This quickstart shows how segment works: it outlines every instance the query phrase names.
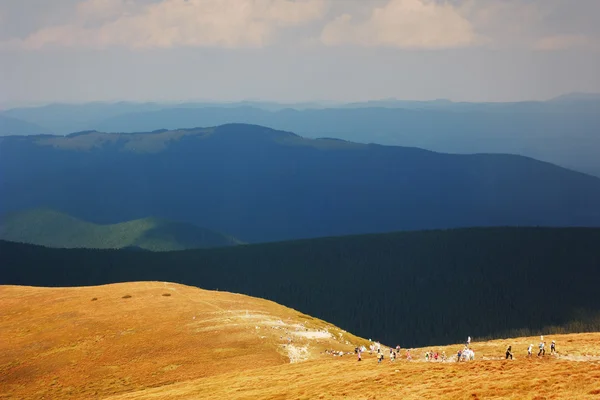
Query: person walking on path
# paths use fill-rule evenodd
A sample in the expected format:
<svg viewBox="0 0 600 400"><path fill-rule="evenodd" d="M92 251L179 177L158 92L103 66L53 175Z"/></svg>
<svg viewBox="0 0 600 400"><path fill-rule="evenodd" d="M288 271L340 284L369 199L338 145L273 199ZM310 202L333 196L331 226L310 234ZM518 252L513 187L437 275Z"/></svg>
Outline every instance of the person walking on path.
<svg viewBox="0 0 600 400"><path fill-rule="evenodd" d="M528 351L528 357L531 357L532 356L532 352L533 344L530 344L527 351Z"/></svg>
<svg viewBox="0 0 600 400"><path fill-rule="evenodd" d="M539 348L538 357L546 355L545 354L545 342L543 341L541 341L539 345Z"/></svg>
<svg viewBox="0 0 600 400"><path fill-rule="evenodd" d="M508 359L510 357L511 361L513 359L512 348L513 347L509 345L506 351L506 358L504 359Z"/></svg>
<svg viewBox="0 0 600 400"><path fill-rule="evenodd" d="M551 354L554 355L556 354L556 347L554 339L551 343Z"/></svg>

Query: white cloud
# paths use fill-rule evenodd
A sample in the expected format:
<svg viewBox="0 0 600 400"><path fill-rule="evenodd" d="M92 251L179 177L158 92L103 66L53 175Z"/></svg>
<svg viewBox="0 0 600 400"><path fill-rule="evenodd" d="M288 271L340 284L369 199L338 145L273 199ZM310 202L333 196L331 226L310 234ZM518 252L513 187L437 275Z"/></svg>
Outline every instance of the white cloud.
<svg viewBox="0 0 600 400"><path fill-rule="evenodd" d="M52 0L52 7L39 10L37 17L33 10L38 10L23 0L0 0L0 19L4 17L0 32L0 48L37 49L49 46L59 47L96 48L119 46L131 48L216 47L236 48L243 47L262 47L278 41L297 45L323 46L350 45L415 49L437 49L474 46L509 49L554 51L572 48L583 50L599 50L600 32L594 17L600 9L600 0L579 0L577 8L564 0L193 0ZM27 23L6 24L26 17ZM54 14L46 18L50 10L61 9ZM14 2L8 9L3 1Z"/></svg>
<svg viewBox="0 0 600 400"><path fill-rule="evenodd" d="M141 5L134 0L87 0L78 5L74 21L63 25L43 28L23 39L12 41L11 45L33 49L38 49L47 45L98 48L110 46L123 46L133 48L166 48L182 46L207 47L261 47L274 41L276 33L282 28L300 25L321 18L325 11L325 0L165 0L155 3Z"/></svg>
<svg viewBox="0 0 600 400"><path fill-rule="evenodd" d="M598 35L600 31L597 27L593 28L588 19L594 18L600 10L600 3L595 0L579 0L576 6L565 0L505 0L501 1L491 0L462 0L461 13L469 19L477 31L483 34L489 39L486 44L493 48L532 50L554 51L578 48L592 51L598 48Z"/></svg>
<svg viewBox="0 0 600 400"><path fill-rule="evenodd" d="M373 10L369 18L365 21L356 21L351 14L343 14L325 26L321 34L321 41L325 44L331 46L335 45L354 44L366 46L380 46L404 48L424 48L429 49L459 47L475 44L480 41L471 24L460 12L458 8L446 1L442 2L430 0L391 0L384 6Z"/></svg>

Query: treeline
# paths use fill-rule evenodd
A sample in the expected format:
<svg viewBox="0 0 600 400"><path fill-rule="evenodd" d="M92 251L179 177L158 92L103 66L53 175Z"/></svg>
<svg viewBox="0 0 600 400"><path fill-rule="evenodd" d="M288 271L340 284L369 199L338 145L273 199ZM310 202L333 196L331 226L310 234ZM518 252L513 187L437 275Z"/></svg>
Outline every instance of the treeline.
<svg viewBox="0 0 600 400"><path fill-rule="evenodd" d="M600 228L475 228L338 237L212 249L154 253L119 250L53 249L0 241L0 284L12 284L42 286L74 286L148 280L171 281L205 288L237 292L269 299L333 323L358 335L394 345L415 346L460 342L468 335L475 337L495 336L520 332L538 332L546 328L583 331L600 329L600 299L597 288L600 277Z"/></svg>

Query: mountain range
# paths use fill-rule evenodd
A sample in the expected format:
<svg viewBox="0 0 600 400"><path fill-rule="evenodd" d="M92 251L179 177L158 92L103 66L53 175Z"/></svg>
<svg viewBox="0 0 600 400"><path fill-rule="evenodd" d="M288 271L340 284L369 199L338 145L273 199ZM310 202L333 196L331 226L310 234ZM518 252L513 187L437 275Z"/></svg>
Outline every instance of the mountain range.
<svg viewBox="0 0 600 400"><path fill-rule="evenodd" d="M600 179L521 156L495 154L452 155L412 148L361 144L331 139L307 139L294 134L253 125L231 124L218 127L133 134L86 132L64 136L15 136L0 138L0 177L0 214L45 206L93 223L112 224L150 216L189 223L229 234L245 242L259 242L351 234L473 226L600 226Z"/></svg>
<svg viewBox="0 0 600 400"><path fill-rule="evenodd" d="M63 248L90 248L103 249L132 248L156 251L165 251L238 245L239 241L229 236L188 224L154 218L146 218L109 225L100 225L80 220L60 212L48 209L36 209L8 214L0 219L0 239Z"/></svg>
<svg viewBox="0 0 600 400"><path fill-rule="evenodd" d="M7 116L0 113L0 136L7 135L20 135L39 134L50 133L50 131L36 124Z"/></svg>
<svg viewBox="0 0 600 400"><path fill-rule="evenodd" d="M507 153L527 156L595 175L600 176L600 160L596 154L600 148L600 101L598 95L574 93L543 102L487 103L460 103L444 100L414 102L393 99L347 104L283 104L258 102L161 104L157 103L94 103L78 105L55 104L42 107L21 108L4 111L4 116L37 124L28 131L34 134L53 132L61 135L86 130L96 130L108 132L138 132L220 125L230 123L248 123L294 132L309 138L329 137L358 142L416 147L447 153ZM0 129L0 135L8 133Z"/></svg>

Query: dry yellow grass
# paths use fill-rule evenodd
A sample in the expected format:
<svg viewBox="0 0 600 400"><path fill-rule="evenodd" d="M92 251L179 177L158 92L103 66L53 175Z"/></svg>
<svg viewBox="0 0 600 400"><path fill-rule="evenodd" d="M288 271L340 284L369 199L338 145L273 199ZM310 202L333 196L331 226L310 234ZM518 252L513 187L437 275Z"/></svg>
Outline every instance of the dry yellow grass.
<svg viewBox="0 0 600 400"><path fill-rule="evenodd" d="M600 333L548 336L545 341L557 340L559 356L527 359L526 348L529 343L538 344L539 338L523 338L473 343L477 360L463 363L424 362L424 349L415 349L411 363L402 358L393 364L387 359L380 365L367 353L359 364L354 356L336 357L322 353L326 349L352 351L354 345L366 342L331 325L269 301L225 292L214 292L156 281L81 288L37 288L8 286L0 287L0 398L95 399L384 399L392 398L405 399L600 399ZM514 361L501 360L507 344L513 344ZM461 345L432 348L454 356ZM290 356L305 361L290 364Z"/></svg>

